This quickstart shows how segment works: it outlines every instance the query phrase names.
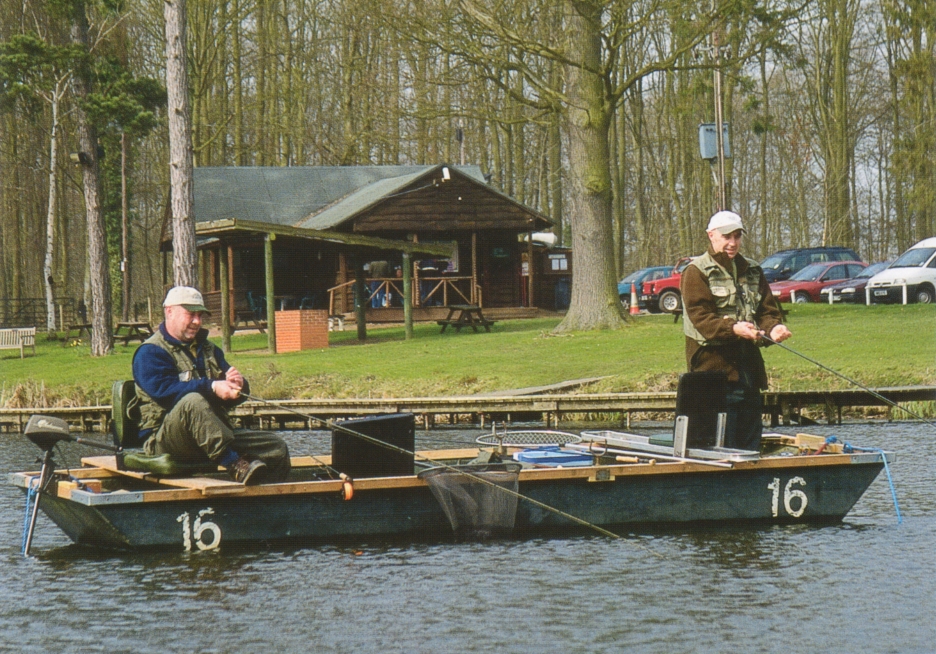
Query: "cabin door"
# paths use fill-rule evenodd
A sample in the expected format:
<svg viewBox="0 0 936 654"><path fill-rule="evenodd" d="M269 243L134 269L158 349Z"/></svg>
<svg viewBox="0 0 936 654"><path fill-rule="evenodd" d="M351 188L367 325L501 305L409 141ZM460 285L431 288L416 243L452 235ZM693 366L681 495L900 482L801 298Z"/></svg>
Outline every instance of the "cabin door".
<svg viewBox="0 0 936 654"><path fill-rule="evenodd" d="M520 307L520 259L516 233L506 232L487 232L479 236L479 254L480 284L482 288L483 306L488 307Z"/></svg>

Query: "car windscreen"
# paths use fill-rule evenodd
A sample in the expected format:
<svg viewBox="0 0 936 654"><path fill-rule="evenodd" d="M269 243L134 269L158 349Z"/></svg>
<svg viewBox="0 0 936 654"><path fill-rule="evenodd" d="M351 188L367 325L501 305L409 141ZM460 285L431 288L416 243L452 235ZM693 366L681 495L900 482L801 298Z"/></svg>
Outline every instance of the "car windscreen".
<svg viewBox="0 0 936 654"><path fill-rule="evenodd" d="M829 266L822 263L815 263L807 266L790 278L790 281L816 281Z"/></svg>
<svg viewBox="0 0 936 654"><path fill-rule="evenodd" d="M885 262L879 263L868 266L861 271L854 279L862 279L869 278L888 267L889 264Z"/></svg>
<svg viewBox="0 0 936 654"><path fill-rule="evenodd" d="M936 250L936 248L914 248L903 253L891 266L892 268L909 267L923 267Z"/></svg>
<svg viewBox="0 0 936 654"><path fill-rule="evenodd" d="M768 257L760 264L761 268L774 270L778 269L789 256L789 254L775 254Z"/></svg>
<svg viewBox="0 0 936 654"><path fill-rule="evenodd" d="M631 283L638 279L642 275L640 274L646 271L642 270L639 270L634 272L633 272L622 279L618 284L626 284Z"/></svg>

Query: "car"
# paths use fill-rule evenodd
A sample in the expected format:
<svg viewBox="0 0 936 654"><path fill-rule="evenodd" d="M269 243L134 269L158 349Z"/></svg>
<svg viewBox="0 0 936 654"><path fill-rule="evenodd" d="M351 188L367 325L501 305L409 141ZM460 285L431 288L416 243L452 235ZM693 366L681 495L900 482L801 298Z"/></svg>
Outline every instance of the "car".
<svg viewBox="0 0 936 654"><path fill-rule="evenodd" d="M779 251L767 257L760 264L766 278L769 283L788 279L811 263L821 262L848 261L860 261L861 259L853 249L839 246L824 246L822 247L798 248Z"/></svg>
<svg viewBox="0 0 936 654"><path fill-rule="evenodd" d="M639 294L642 284L646 281L650 281L664 277L670 274L672 270L672 266L654 266L641 269L634 272L622 279L618 284L618 291L621 303L625 310L629 310L630 307L632 284Z"/></svg>
<svg viewBox="0 0 936 654"><path fill-rule="evenodd" d="M681 312L682 308L680 289L681 272L697 257L682 257L677 262L675 266L670 269L670 273L665 277L644 283L639 300L641 309L645 309L654 313L662 312L675 313Z"/></svg>
<svg viewBox="0 0 936 654"><path fill-rule="evenodd" d="M936 297L936 238L932 237L920 241L898 257L888 268L878 273L868 281L867 287L871 302L914 302L922 304L932 303Z"/></svg>
<svg viewBox="0 0 936 654"><path fill-rule="evenodd" d="M865 289L869 279L889 266L891 262L886 261L872 264L868 266L852 279L842 281L824 288L820 292L820 301L826 303L830 301L830 293L832 303L842 302L847 303L866 303Z"/></svg>
<svg viewBox="0 0 936 654"><path fill-rule="evenodd" d="M788 301L796 303L816 302L820 300L820 293L821 289L843 280L854 278L868 265L862 261L846 261L844 262L822 262L810 264L795 274L789 280L771 283L770 288L774 296L780 301Z"/></svg>

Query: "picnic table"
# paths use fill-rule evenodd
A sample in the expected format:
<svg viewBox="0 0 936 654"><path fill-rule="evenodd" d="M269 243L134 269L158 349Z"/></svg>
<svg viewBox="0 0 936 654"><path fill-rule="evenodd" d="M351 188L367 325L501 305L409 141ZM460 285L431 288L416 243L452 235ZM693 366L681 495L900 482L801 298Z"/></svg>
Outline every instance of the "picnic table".
<svg viewBox="0 0 936 654"><path fill-rule="evenodd" d="M483 315L481 307L477 305L448 305L449 314L445 319L436 321L441 327L441 333L444 333L449 326L453 327L457 333L464 327L471 327L477 334L479 326L484 327L485 331L490 332L490 328L496 321L485 319Z"/></svg>
<svg viewBox="0 0 936 654"><path fill-rule="evenodd" d="M79 323L71 323L67 325L62 345L63 347L67 345L71 339L72 331L76 332L74 338L80 339L84 333L90 340L92 329L92 324L85 322Z"/></svg>
<svg viewBox="0 0 936 654"><path fill-rule="evenodd" d="M149 323L141 321L128 321L126 322L118 322L113 335L114 340L122 340L125 346L129 344L130 340L136 339L142 343L154 333Z"/></svg>

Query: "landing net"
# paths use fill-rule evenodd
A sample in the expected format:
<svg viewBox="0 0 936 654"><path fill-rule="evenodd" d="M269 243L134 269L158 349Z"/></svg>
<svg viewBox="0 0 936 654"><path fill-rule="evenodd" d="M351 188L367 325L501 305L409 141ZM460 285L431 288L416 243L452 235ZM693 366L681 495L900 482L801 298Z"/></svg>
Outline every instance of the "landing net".
<svg viewBox="0 0 936 654"><path fill-rule="evenodd" d="M509 533L514 528L518 498L518 478L521 467L517 462L496 464L472 464L431 469L420 472L418 476L426 481L431 491L443 509L457 537L463 540L481 540L496 535Z"/></svg>

